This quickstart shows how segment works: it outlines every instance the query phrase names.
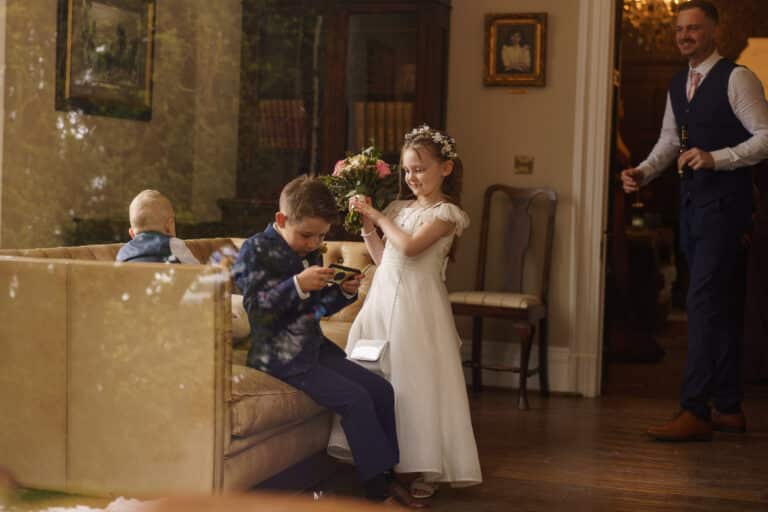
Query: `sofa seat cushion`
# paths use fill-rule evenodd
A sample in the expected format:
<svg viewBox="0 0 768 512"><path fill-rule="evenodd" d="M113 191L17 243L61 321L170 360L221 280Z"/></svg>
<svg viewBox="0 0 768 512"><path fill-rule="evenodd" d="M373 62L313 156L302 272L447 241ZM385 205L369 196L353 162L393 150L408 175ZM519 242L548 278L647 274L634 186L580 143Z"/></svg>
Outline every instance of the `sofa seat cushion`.
<svg viewBox="0 0 768 512"><path fill-rule="evenodd" d="M325 409L317 404L303 392L263 372L238 364L232 364L232 401L230 408L232 431L232 437L245 437L264 431L298 423L323 412Z"/></svg>
<svg viewBox="0 0 768 512"><path fill-rule="evenodd" d="M449 293L449 300L452 304L457 305L482 306L486 307L505 308L526 311L530 322L534 322L539 320L544 317L546 313L546 309L540 298L535 295L503 292L485 291L461 291Z"/></svg>

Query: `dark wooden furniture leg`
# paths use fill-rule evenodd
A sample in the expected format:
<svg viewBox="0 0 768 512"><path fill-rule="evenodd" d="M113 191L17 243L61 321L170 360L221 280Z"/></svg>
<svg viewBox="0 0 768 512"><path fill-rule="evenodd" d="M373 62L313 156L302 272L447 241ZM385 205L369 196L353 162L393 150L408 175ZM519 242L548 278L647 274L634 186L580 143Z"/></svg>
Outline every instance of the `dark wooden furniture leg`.
<svg viewBox="0 0 768 512"><path fill-rule="evenodd" d="M548 332L548 323L546 317L539 322L539 385L541 395L547 397L550 391L549 387L548 368L548 340L547 336Z"/></svg>
<svg viewBox="0 0 768 512"><path fill-rule="evenodd" d="M482 391L482 343L483 321L482 316L473 316L472 352L472 391L478 393Z"/></svg>
<svg viewBox="0 0 768 512"><path fill-rule="evenodd" d="M531 348L535 331L533 325L519 330L521 337L520 362L519 375L519 391L518 408L522 410L528 410L529 406L527 394L527 382L529 374L529 368Z"/></svg>

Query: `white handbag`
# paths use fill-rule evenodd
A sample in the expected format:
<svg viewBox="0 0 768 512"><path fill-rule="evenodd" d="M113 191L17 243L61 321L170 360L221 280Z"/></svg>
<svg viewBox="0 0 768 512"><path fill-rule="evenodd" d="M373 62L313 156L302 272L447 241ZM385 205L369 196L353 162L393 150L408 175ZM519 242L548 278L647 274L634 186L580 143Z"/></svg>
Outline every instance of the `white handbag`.
<svg viewBox="0 0 768 512"><path fill-rule="evenodd" d="M348 358L370 371L386 378L390 373L390 367L389 344L388 340L380 339L358 339Z"/></svg>

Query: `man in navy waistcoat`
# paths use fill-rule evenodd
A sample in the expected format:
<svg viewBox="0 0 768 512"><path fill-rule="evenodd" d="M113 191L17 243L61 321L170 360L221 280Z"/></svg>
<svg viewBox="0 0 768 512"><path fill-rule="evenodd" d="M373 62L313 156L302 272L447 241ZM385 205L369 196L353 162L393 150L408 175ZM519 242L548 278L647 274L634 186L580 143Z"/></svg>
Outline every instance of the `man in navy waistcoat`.
<svg viewBox="0 0 768 512"><path fill-rule="evenodd" d="M648 434L654 439L672 441L711 440L713 431L746 432L746 422L741 406L743 395L740 370L743 328L744 262L745 251L741 240L749 226L752 210L752 166L768 158L768 107L761 83L751 71L721 56L716 50L715 35L718 24L718 11L709 1L695 0L681 4L676 23L676 42L681 53L689 62L689 67L671 80L660 138L646 160L636 167L624 170L621 176L625 193L635 192L660 174L676 160L681 179L680 242L690 270L690 285L687 296L688 348L685 372L681 388L680 413L668 423L648 428ZM682 152L680 141L683 128L687 133L687 143Z"/></svg>

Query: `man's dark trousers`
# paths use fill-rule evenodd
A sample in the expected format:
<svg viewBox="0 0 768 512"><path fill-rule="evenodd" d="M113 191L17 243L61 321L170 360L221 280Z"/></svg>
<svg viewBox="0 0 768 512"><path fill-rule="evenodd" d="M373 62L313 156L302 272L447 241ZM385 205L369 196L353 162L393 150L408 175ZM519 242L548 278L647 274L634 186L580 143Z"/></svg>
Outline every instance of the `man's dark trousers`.
<svg viewBox="0 0 768 512"><path fill-rule="evenodd" d="M690 283L687 298L688 330L688 348L685 372L681 392L681 407L706 420L710 417L709 401L719 412L736 413L740 411L743 394L741 382L741 358L745 284L745 264L746 254L742 244L742 238L747 229L751 215L751 199L741 194L725 195L703 203L693 201L685 191L686 185L683 181L683 195L681 209L681 244L690 269Z"/></svg>
<svg viewBox="0 0 768 512"><path fill-rule="evenodd" d="M320 347L317 364L305 372L283 377L278 370L274 376L303 391L319 404L342 416L341 422L362 481L368 481L393 468L399 461L399 457L394 408L394 390L387 380L346 359L346 353L326 339Z"/></svg>
<svg viewBox="0 0 768 512"><path fill-rule="evenodd" d="M743 394L740 375L745 285L745 254L741 241L750 221L752 205L752 172L750 168L743 167L735 170L687 170L681 181L681 245L689 265L690 282L687 300L688 326L688 352L681 394L681 407L704 419L710 416L709 401L722 413L739 413ZM739 145L752 136L737 117L730 104L729 88L730 77L737 64L724 58L717 61L700 84L690 102L687 97L687 69L680 71L670 82L669 96L677 127L687 127L688 147L710 152Z"/></svg>

